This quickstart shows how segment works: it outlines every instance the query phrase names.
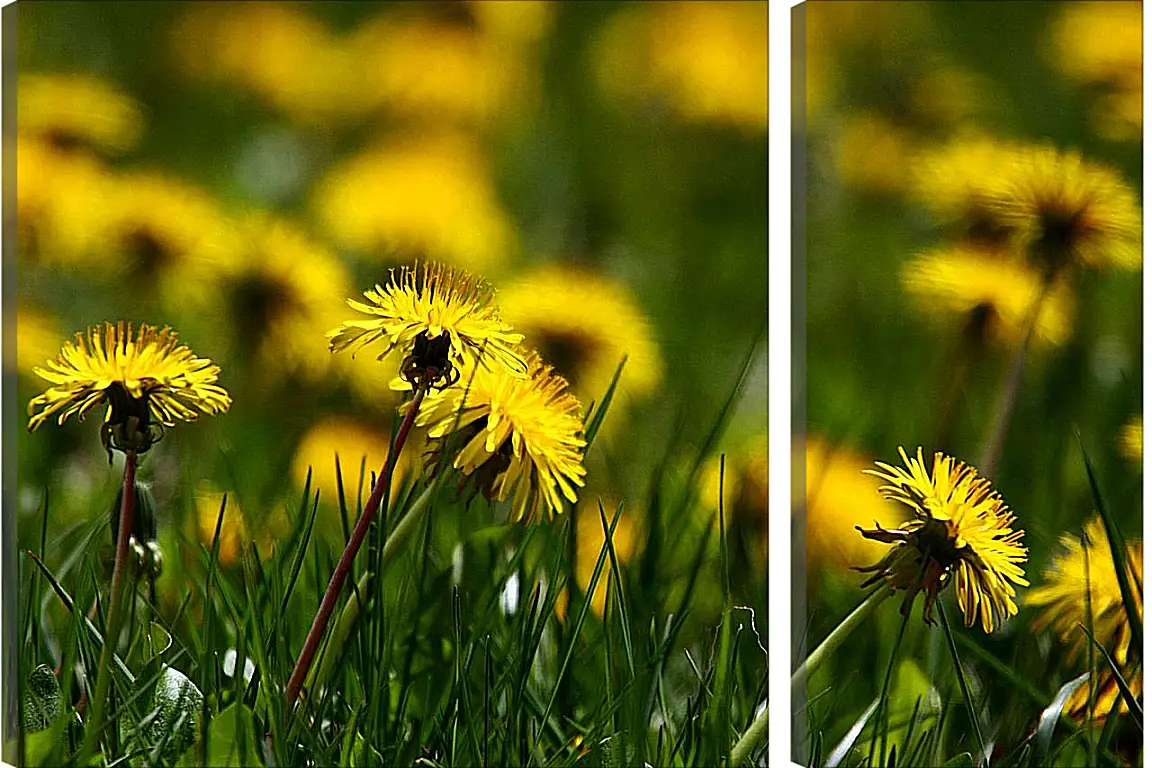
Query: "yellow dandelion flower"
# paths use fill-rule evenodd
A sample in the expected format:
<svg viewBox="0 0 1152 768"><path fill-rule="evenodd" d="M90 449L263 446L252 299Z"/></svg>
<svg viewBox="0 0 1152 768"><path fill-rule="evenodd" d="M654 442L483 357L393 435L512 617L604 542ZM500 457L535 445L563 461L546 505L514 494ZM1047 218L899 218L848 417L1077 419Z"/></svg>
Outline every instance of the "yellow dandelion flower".
<svg viewBox="0 0 1152 768"><path fill-rule="evenodd" d="M1096 716L1091 721L1092 726L1099 727L1104 725L1118 699L1120 713L1128 713L1128 706L1122 695L1117 679L1110 666L1099 670L1096 683L1097 689L1094 699L1091 679L1087 680L1073 692L1065 704L1064 713L1077 722L1086 723L1090 718L1088 713L1092 712ZM1143 673L1133 666L1126 670L1122 670L1126 685L1137 700L1141 699Z"/></svg>
<svg viewBox="0 0 1152 768"><path fill-rule="evenodd" d="M57 424L75 414L81 420L94 405L106 403L107 411L101 435L111 460L111 446L123 451L146 452L162 435L161 426L173 427L177 420L194 422L201 413L214 414L228 410L232 402L227 392L216 384L219 368L208 359L195 357L187 346L177 346L177 334L168 327L160 329L142 324L134 335L130 322L91 327L85 333L77 333L74 342L66 342L55 360L49 360L46 367L36 367L33 372L53 385L28 403L29 431L34 431L51 416L58 413Z"/></svg>
<svg viewBox="0 0 1152 768"><path fill-rule="evenodd" d="M663 375L663 362L650 325L633 299L624 288L603 277L587 271L557 266L548 266L530 273L502 290L500 296L502 315L525 336L526 344L539 351L542 357L569 381L575 395L585 401L598 401L603 397L622 358L628 356L616 394L623 402L648 396L659 384Z"/></svg>
<svg viewBox="0 0 1152 768"><path fill-rule="evenodd" d="M1021 564L1027 559L1027 549L1022 545L1023 531L1010 529L1015 518L988 480L978 476L975 469L956 459L937 452L930 474L921 449L912 461L901 446L900 453L908 470L877 462L881 470L865 470L888 483L879 489L883 497L908 505L916 518L893 529L858 530L868 539L896 545L879 563L859 570L874 573L863 586L884 580L893 588L907 591L901 611L906 615L917 592L925 592L924 620L932 624L931 612L939 591L951 580L955 580L958 599L967 626L973 626L978 616L984 632L992 632L1003 620L1017 613L1014 584L1028 586Z"/></svg>
<svg viewBox="0 0 1152 768"><path fill-rule="evenodd" d="M512 500L511 520L532 520L561 513L564 500L576 502L576 488L584 485L582 421L580 403L567 389L567 383L533 354L528 356L528 376L523 378L503 369L490 370L479 366L465 372L457 386L429 393L415 420L418 427L426 427L428 438L441 441L455 431L463 444L452 464L489 499Z"/></svg>
<svg viewBox="0 0 1152 768"><path fill-rule="evenodd" d="M1066 534L1060 538L1060 551L1044 571L1044 582L1030 590L1024 597L1023 604L1043 608L1033 623L1036 630L1051 629L1068 648L1067 662L1072 663L1086 656L1086 639L1079 625L1086 624L1086 594L1090 596L1094 634L1099 642L1111 651L1120 665L1128 663L1132 635L1122 598L1110 547L1102 518L1096 517L1085 526L1084 531L1088 541L1087 564L1078 534ZM1130 586L1139 594L1142 589L1142 541L1130 541L1125 545L1135 576L1129 575ZM1137 609L1142 619L1142 601L1136 600Z"/></svg>
<svg viewBox="0 0 1152 768"><path fill-rule="evenodd" d="M43 264L66 265L87 248L93 232L100 228L104 220L104 206L91 204L93 200L107 200L112 193L113 177L108 167L94 156L81 151L63 152L45 140L25 134L19 134L16 143L16 181L18 253L22 259L32 254Z"/></svg>
<svg viewBox="0 0 1152 768"><path fill-rule="evenodd" d="M1024 335L1035 304L1044 290L1043 277L998 249L974 244L961 244L931 250L906 263L901 269L901 283L923 311L938 319L962 318L983 339L992 339L1007 345L1017 345ZM1071 318L1074 302L1071 290L1063 280L1047 287L1032 331L1035 339L1054 346L1065 342L1071 333Z"/></svg>
<svg viewBox="0 0 1152 768"><path fill-rule="evenodd" d="M360 475L361 462L364 461L364 483L368 485L373 474L381 471L389 451L389 438L387 434L373 429L350 417L333 416L323 418L312 425L300 440L292 464L292 475L297 485L302 488L311 469L312 489L320 492L322 504L337 505L339 497L336 476L336 458L339 457L345 499L350 509L354 508L357 500L357 485ZM405 444L393 474L392 499L399 492L413 463L412 457L421 454L413 435Z"/></svg>
<svg viewBox="0 0 1152 768"><path fill-rule="evenodd" d="M991 179L987 193L987 203L996 221L1013 233L1013 241L1021 251L1050 269L1059 269L1069 262L1092 268L1112 266L1127 269L1139 269L1142 264L1142 214L1135 193L1114 168L1086 161L1077 151L1061 151L1049 146L1021 151Z"/></svg>
<svg viewBox="0 0 1152 768"><path fill-rule="evenodd" d="M579 505L576 510L576 545L574 567L575 575L582 591L586 593L591 583L597 561L605 545L606 537L600 514L601 504L610 526L620 502L610 497L597 500L589 500ZM637 540L640 533L638 522L625 510L620 515L612 539L612 545L619 563L629 562L636 549ZM591 609L598 617L603 618L607 602L611 563L607 558L592 594ZM566 619L570 593L565 587L559 595L555 604L555 612L562 621Z"/></svg>
<svg viewBox="0 0 1152 768"><path fill-rule="evenodd" d="M1087 563L1078 534L1066 534L1060 538L1060 550L1044 572L1044 581L1024 595L1023 604L1042 609L1032 624L1037 631L1051 629L1067 648L1066 663L1073 667L1087 656L1087 640L1080 625L1087 627L1086 600L1090 600L1094 637L1113 655L1134 693L1138 696L1141 689L1141 674L1136 670L1137 656L1131 655L1132 635L1103 521L1097 516L1085 526L1084 533L1087 538ZM1106 717L1119 693L1118 685L1106 661L1101 660L1100 690L1092 705L1098 718ZM1128 541L1125 548L1132 567L1128 582L1137 595L1142 594L1142 541ZM1065 712L1082 720L1086 716L1092 687L1085 682L1065 704ZM1143 612L1142 600L1137 597L1136 604L1141 621ZM1122 711L1127 711L1126 704L1121 703Z"/></svg>
<svg viewBox="0 0 1152 768"><path fill-rule="evenodd" d="M429 121L488 123L514 111L540 90L535 44L550 24L553 6L546 2L484 2L450 2L436 6L420 4L401 6L366 23L354 32L347 45L351 58L360 64L365 74L362 90L348 98L364 100L366 107Z"/></svg>
<svg viewBox="0 0 1152 768"><path fill-rule="evenodd" d="M911 179L909 194L927 207L945 223L958 226L965 237L1000 244L1006 242L1009 234L996 219L987 196L992 180L1000 176L1013 161L1019 149L1015 143L980 134L963 136L942 146L919 152L912 162Z"/></svg>
<svg viewBox="0 0 1152 768"><path fill-rule="evenodd" d="M191 77L208 82L233 82L256 94L281 111L306 124L325 124L363 113L362 104L349 96L359 84L352 60L342 54L339 43L321 22L300 4L268 2L192 3L172 28L171 46L177 68Z"/></svg>
<svg viewBox="0 0 1152 768"><path fill-rule="evenodd" d="M340 313L331 298L349 293L351 284L347 271L339 259L292 222L263 212L252 212L242 221L239 228L239 246L216 298L222 298L228 309L224 320L238 335L238 354L255 362L255 368L297 374L306 380L315 381L327 376L333 369L332 358L320 337L340 320Z"/></svg>
<svg viewBox="0 0 1152 768"><path fill-rule="evenodd" d="M1139 466L1142 462L1142 415L1137 415L1122 428L1119 442L1121 451L1123 455Z"/></svg>
<svg viewBox="0 0 1152 768"><path fill-rule="evenodd" d="M500 318L491 287L484 280L437 263L419 263L391 270L389 284L364 292L371 305L348 299L348 306L375 319L346 321L327 335L332 352L350 348L353 352L380 339L389 342L378 360L398 349L411 353L402 365L402 376L411 384L417 374L429 368L437 370L437 381L453 378L453 367L477 360L487 369L489 360L518 376L526 370L525 362L516 348L523 337ZM422 370L409 369L409 363Z"/></svg>
<svg viewBox="0 0 1152 768"><path fill-rule="evenodd" d="M461 136L441 135L394 141L363 152L340 164L319 182L314 202L317 215L335 242L361 253L410 254L444 261L470 270L486 271L501 263L513 249L516 234L510 218L498 200L487 164L475 143Z"/></svg>
<svg viewBox="0 0 1152 768"><path fill-rule="evenodd" d="M228 567L236 565L251 537L243 510L237 503L234 494L227 494L226 505L224 493L207 484L201 484L196 490L194 497L196 528L198 539L211 552L222 504L225 504L223 519L220 523L218 562L223 566Z"/></svg>
<svg viewBox="0 0 1152 768"><path fill-rule="evenodd" d="M768 3L756 2L662 3L645 4L618 12L607 22L595 43L593 67L599 86L610 96L642 103L654 99L665 101L683 117L691 120L729 124L756 130L766 129L768 117Z"/></svg>
<svg viewBox="0 0 1152 768"><path fill-rule="evenodd" d="M34 373L35 368L54 356L59 348L60 333L57 320L44 310L23 302L18 302L17 307L16 352L16 368L19 375L31 377Z"/></svg>
<svg viewBox="0 0 1152 768"><path fill-rule="evenodd" d="M1066 75L1087 83L1109 83L1135 76L1138 85L1143 62L1142 19L1142 7L1140 3L1126 2L1094 2L1089 4L1081 3L1067 3L1060 6L1060 13L1051 27L1051 53L1055 63Z"/></svg>
<svg viewBox="0 0 1152 768"><path fill-rule="evenodd" d="M834 447L819 437L809 437L806 442L805 477L806 494L805 521L806 536L805 545L806 562L809 568L832 567L837 573L846 574L848 569L875 562L886 553L882 544L860 536L855 528L860 524L873 523L881 528L896 528L908 518L897 507L876 494L876 484L863 475L870 464L866 459L848 448Z"/></svg>
<svg viewBox="0 0 1152 768"><path fill-rule="evenodd" d="M21 133L43 139L60 148L69 148L82 145L118 152L130 149L139 141L144 129L143 115L139 105L110 82L92 76L75 74L71 75L29 74L17 77L17 128Z"/></svg>

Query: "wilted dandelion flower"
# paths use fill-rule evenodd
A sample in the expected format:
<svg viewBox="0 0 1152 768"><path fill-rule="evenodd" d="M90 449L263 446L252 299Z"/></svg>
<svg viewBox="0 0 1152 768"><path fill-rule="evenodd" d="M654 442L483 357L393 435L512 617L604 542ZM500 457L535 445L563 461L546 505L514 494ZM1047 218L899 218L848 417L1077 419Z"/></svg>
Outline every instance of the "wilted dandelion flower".
<svg viewBox="0 0 1152 768"><path fill-rule="evenodd" d="M70 149L83 144L106 150L123 151L134 146L142 136L144 124L142 112L138 104L107 81L92 76L76 74L62 75L28 74L19 76L17 83L17 128L22 134L41 138L61 149Z"/></svg>
<svg viewBox="0 0 1152 768"><path fill-rule="evenodd" d="M1142 416L1136 416L1123 427L1120 437L1120 448L1123 455L1139 466L1142 462Z"/></svg>
<svg viewBox="0 0 1152 768"><path fill-rule="evenodd" d="M1077 151L1061 151L1049 146L1020 150L991 181L987 193L988 207L996 221L1012 233L1012 243L1047 270L1059 270L1070 263L1092 268L1112 266L1127 269L1139 269L1142 263L1142 215L1135 193L1115 169L1087 161Z"/></svg>
<svg viewBox="0 0 1152 768"><path fill-rule="evenodd" d="M582 450L585 446L580 402L567 390L567 383L534 355L528 355L528 377L519 376L506 369L475 367L464 373L461 381L451 388L430 393L416 418L416 426L426 427L429 439L440 440L455 434L462 441L453 463L488 499L512 500L511 520L544 518L561 512L564 498L576 502L576 487L583 486Z"/></svg>
<svg viewBox="0 0 1152 768"><path fill-rule="evenodd" d="M200 412L210 414L226 411L232 403L228 393L215 383L220 369L208 359L197 358L187 346L177 346L177 334L168 327L160 329L142 324L134 335L130 322L91 327L85 333L77 333L74 342L67 342L55 360L48 361L47 367L34 369L35 373L54 385L28 403L29 431L33 431L51 416L58 413L57 423L61 424L74 413L81 420L92 407L104 403L108 407L100 435L111 460L111 448L144 453L162 436L161 426L173 426L178 421L195 421Z"/></svg>
<svg viewBox="0 0 1152 768"><path fill-rule="evenodd" d="M998 249L972 244L962 244L931 250L906 263L901 270L901 282L924 311L938 318L962 318L980 340L992 339L1010 345L1018 343L1027 331L1035 303L1044 293L1033 328L1034 338L1052 345L1060 345L1070 335L1073 297L1066 283L1059 281L1045 288L1041 275Z"/></svg>
<svg viewBox="0 0 1152 768"><path fill-rule="evenodd" d="M1088 627L1086 601L1090 600L1093 635L1114 657L1137 696L1142 677L1135 670L1139 655L1132 655L1132 632L1122 598L1112 554L1103 521L1097 516L1083 529L1087 540L1087 563L1079 534L1066 534L1060 538L1060 550L1050 565L1046 567L1044 581L1026 594L1023 599L1024 604L1042 609L1032 624L1037 631L1051 629L1067 648L1066 662L1073 666L1087 655L1087 638L1081 626ZM1125 546L1132 568L1128 582L1134 592L1137 611L1142 622L1142 541L1128 541ZM1106 716L1119 692L1109 670L1093 707L1098 716ZM1064 710L1071 713L1085 710L1090 694L1090 685L1084 684L1070 699ZM1102 670L1110 669L1102 660Z"/></svg>
<svg viewBox="0 0 1152 768"><path fill-rule="evenodd" d="M885 580L891 587L907 591L901 611L906 615L917 592L925 592L924 620L932 624L931 614L938 592L954 579L960 607L969 627L979 618L983 631L992 632L1002 620L1017 613L1013 584L1027 586L1021 564L1027 559L1027 549L1022 545L1023 531L1013 531L1010 526L1016 520L989 481L978 476L975 469L956 459L937 452L930 474L920 448L914 461L900 447L900 454L909 470L877 462L881 470L865 470L889 483L879 489L882 496L907 505L916 517L894 529L859 530L865 538L896 546L878 563L858 570L875 573L862 586Z"/></svg>
<svg viewBox="0 0 1152 768"><path fill-rule="evenodd" d="M346 321L328 334L330 350L334 352L348 348L354 351L377 341L386 341L387 345L378 360L398 349L409 355L401 365L401 375L410 385L429 371L434 372L433 384L450 381L460 372L453 369L470 361L477 361L487 370L490 360L516 377L526 370L525 362L515 346L524 338L500 318L491 288L484 280L437 263L420 263L391 270L388 284L363 293L371 305L348 299L348 305L374 319Z"/></svg>
<svg viewBox="0 0 1152 768"><path fill-rule="evenodd" d="M568 380L574 393L583 400L602 399L622 358L627 355L628 361L623 370L616 395L626 400L642 398L651 392L663 378L663 362L649 323L634 300L624 288L603 277L581 270L550 265L528 274L502 290L500 295L502 315L525 335L526 343L538 350L543 358Z"/></svg>

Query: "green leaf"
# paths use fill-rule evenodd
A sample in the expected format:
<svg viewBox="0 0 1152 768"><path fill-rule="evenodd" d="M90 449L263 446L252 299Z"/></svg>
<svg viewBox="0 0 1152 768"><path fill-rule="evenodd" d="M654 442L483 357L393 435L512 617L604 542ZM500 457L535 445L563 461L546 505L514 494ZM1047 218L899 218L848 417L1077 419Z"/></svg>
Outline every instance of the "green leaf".
<svg viewBox="0 0 1152 768"><path fill-rule="evenodd" d="M967 752L963 752L953 757L943 764L942 768L969 768L975 765L971 754Z"/></svg>
<svg viewBox="0 0 1152 768"><path fill-rule="evenodd" d="M1068 699L1077 688L1089 679L1089 673L1085 672L1062 686L1050 704L1045 708L1040 717L1033 739L1036 749L1035 756L1040 764L1045 764L1054 731Z"/></svg>
<svg viewBox="0 0 1152 768"><path fill-rule="evenodd" d="M55 721L60 711L61 689L55 673L47 664L41 664L29 673L23 696L23 705L22 722L26 733L35 733L46 729Z"/></svg>
<svg viewBox="0 0 1152 768"><path fill-rule="evenodd" d="M150 758L149 763L170 762L190 748L196 741L198 719L203 701L203 695L191 680L173 667L164 666L157 681L152 701L153 719L147 723L144 732Z"/></svg>
<svg viewBox="0 0 1152 768"><path fill-rule="evenodd" d="M256 749L257 738L253 714L251 710L239 703L232 703L211 720L208 727L208 753L206 757L206 764L214 766L228 767L237 766L261 766L262 762Z"/></svg>

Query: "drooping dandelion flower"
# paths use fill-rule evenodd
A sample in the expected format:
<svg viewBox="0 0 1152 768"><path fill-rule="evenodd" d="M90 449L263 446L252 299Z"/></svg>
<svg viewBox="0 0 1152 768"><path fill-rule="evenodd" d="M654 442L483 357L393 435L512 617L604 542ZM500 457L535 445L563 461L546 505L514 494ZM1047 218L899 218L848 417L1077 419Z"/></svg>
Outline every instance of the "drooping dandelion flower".
<svg viewBox="0 0 1152 768"><path fill-rule="evenodd" d="M529 273L500 292L502 316L525 335L526 343L532 346L569 382L574 394L586 401L602 399L622 358L627 355L628 361L622 372L616 395L625 401L645 397L659 384L663 375L663 362L650 325L633 298L624 288L600 276L581 270L557 266L550 266Z"/></svg>
<svg viewBox="0 0 1152 768"><path fill-rule="evenodd" d="M86 333L77 333L74 342L66 342L56 359L33 371L53 385L28 403L30 433L55 414L60 425L71 415L81 419L98 403L108 406L101 436L111 460L111 447L126 452L145 453L162 435L162 427L172 427L178 421L195 421L200 413L213 414L227 411L232 400L225 390L215 383L220 369L209 359L197 358L187 346L178 346L176 333L167 327L160 329L142 324L135 333L130 322L90 327Z"/></svg>
<svg viewBox="0 0 1152 768"><path fill-rule="evenodd" d="M1033 326L1034 339L1054 346L1063 343L1070 335L1073 297L1066 283L1061 281L1045 288L1041 275L998 249L962 244L930 250L902 266L901 283L928 315L943 320L959 318L983 340L993 340L1008 345L1018 344L1025 334L1035 302L1043 298Z"/></svg>
<svg viewBox="0 0 1152 768"><path fill-rule="evenodd" d="M1116 570L1103 521L1097 516L1083 529L1088 543L1086 555L1079 534L1066 534L1060 538L1060 551L1044 571L1044 581L1026 594L1023 599L1024 604L1042 609L1032 624L1037 631L1052 630L1067 649L1065 660L1069 666L1075 666L1087 657L1087 638L1081 625L1087 628L1088 600L1091 607L1093 633L1097 641L1112 654L1134 694L1139 695L1142 677L1136 669L1138 654L1132 654L1132 631L1122 598ZM1142 622L1142 541L1128 541L1125 548L1130 563L1129 584L1137 598L1134 602ZM1106 717L1119 693L1118 687L1107 663L1101 659L1102 685L1093 706L1097 717ZM1086 683L1071 696L1065 708L1066 713L1083 715L1089 702L1091 686Z"/></svg>
<svg viewBox="0 0 1152 768"><path fill-rule="evenodd" d="M1048 270L1061 270L1067 263L1097 269L1111 266L1126 269L1139 269L1142 263L1142 216L1136 194L1115 169L1085 160L1078 151L1059 151L1051 145L1018 151L1001 171L992 177L986 192L987 205L995 221L1012 233L1011 241L1022 252Z"/></svg>
<svg viewBox="0 0 1152 768"><path fill-rule="evenodd" d="M916 459L909 459L904 450L899 448L907 470L877 461L880 470L865 470L888 483L879 489L882 496L909 506L915 518L894 529L857 530L866 538L895 546L878 564L857 570L874 573L863 586L884 580L893 588L907 591L902 610L906 615L917 592L925 592L924 620L932 624L931 611L940 590L954 579L959 603L967 626L973 626L978 616L984 632L992 632L1002 620L1017 613L1014 584L1028 586L1021 565L1027 559L1027 549L1022 545L1023 531L1010 529L1015 518L988 480L978 476L975 469L956 459L937 452L930 473L919 448Z"/></svg>
<svg viewBox="0 0 1152 768"><path fill-rule="evenodd" d="M873 562L884 555L884 544L859 536L856 529L858 524L873 522L881 528L895 528L907 518L900 514L900 508L876 494L875 483L862 474L868 467L867 459L848 448L831 445L819 438L809 436L806 442L805 484L806 488L805 526L806 530L805 555L809 568L835 569L839 574L847 574L850 568Z"/></svg>
<svg viewBox="0 0 1152 768"><path fill-rule="evenodd" d="M144 122L141 107L109 82L92 76L73 74L21 74L17 82L17 127L21 134L40 138L61 149L69 149L86 145L101 149L119 152L132 148L139 140L143 132Z"/></svg>
<svg viewBox="0 0 1152 768"><path fill-rule="evenodd" d="M354 351L377 341L385 341L387 345L377 358L382 359L394 350L401 350L408 356L401 365L401 376L411 384L431 370L433 375L432 385L451 381L459 376L458 367L470 362L479 362L484 370L493 365L518 376L526 370L525 362L515 346L524 338L500 318L491 287L483 280L437 263L424 263L390 270L390 280L386 286L379 285L363 294L371 304L348 300L348 305L373 319L347 321L328 333L330 351L336 352L347 348Z"/></svg>
<svg viewBox="0 0 1152 768"><path fill-rule="evenodd" d="M416 419L417 426L426 427L428 436L433 442L454 435L463 442L451 464L488 497L502 501L511 498L513 520L547 518L562 511L563 499L576 502L576 487L583 486L582 450L585 446L580 403L567 389L567 383L534 354L527 356L528 376L520 377L506 369L475 367L464 373L458 385L430 393ZM434 450L444 450L442 441Z"/></svg>

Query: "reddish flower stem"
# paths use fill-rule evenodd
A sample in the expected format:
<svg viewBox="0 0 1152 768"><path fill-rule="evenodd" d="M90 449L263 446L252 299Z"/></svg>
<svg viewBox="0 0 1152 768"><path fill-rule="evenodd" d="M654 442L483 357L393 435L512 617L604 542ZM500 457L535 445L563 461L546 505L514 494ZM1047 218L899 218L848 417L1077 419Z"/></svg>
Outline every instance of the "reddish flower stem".
<svg viewBox="0 0 1152 768"><path fill-rule="evenodd" d="M94 751L103 731L103 722L111 680L112 659L121 629L121 606L123 598L130 539L133 523L135 496L135 480L137 457L135 451L126 451L125 458L122 499L108 610L95 692L92 699L86 726L86 734L78 764L87 765L87 759Z"/></svg>
<svg viewBox="0 0 1152 768"><path fill-rule="evenodd" d="M398 432L383 469L372 490L354 530L333 573L290 678L286 691L286 699L290 711L294 706L329 621L353 563L381 503L385 490L390 487L397 460L415 420L421 402L428 388L429 376L421 376L408 410Z"/></svg>

